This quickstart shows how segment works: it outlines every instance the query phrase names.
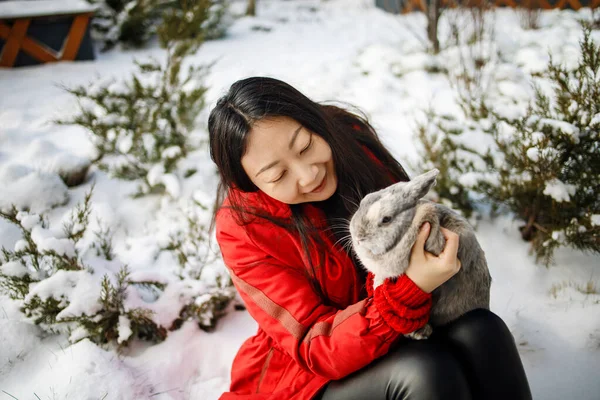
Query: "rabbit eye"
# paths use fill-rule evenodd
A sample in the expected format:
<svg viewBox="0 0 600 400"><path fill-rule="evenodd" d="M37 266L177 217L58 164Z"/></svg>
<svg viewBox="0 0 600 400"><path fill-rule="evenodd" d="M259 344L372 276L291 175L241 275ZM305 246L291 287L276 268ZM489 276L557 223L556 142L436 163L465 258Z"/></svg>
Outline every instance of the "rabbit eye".
<svg viewBox="0 0 600 400"><path fill-rule="evenodd" d="M389 216L385 216L381 221L382 224L389 224L387 223L391 222L392 218Z"/></svg>

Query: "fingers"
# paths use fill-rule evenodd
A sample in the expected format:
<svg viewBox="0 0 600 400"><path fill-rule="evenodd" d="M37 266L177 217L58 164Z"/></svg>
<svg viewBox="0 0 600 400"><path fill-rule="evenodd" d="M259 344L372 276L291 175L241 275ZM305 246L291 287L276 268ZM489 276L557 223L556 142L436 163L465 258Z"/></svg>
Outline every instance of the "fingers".
<svg viewBox="0 0 600 400"><path fill-rule="evenodd" d="M419 231L415 242L412 249L412 253L411 257L421 257L421 258L425 256L425 249L424 251L425 244L430 232L430 224L426 222L421 227Z"/></svg>
<svg viewBox="0 0 600 400"><path fill-rule="evenodd" d="M446 244L444 249L440 255L440 257L456 257L457 255L459 243L459 235L454 232L440 226L440 230L446 240Z"/></svg>
<svg viewBox="0 0 600 400"><path fill-rule="evenodd" d="M421 227L418 234L417 241L418 242L424 246L425 243L429 235L431 227L429 222L425 222Z"/></svg>

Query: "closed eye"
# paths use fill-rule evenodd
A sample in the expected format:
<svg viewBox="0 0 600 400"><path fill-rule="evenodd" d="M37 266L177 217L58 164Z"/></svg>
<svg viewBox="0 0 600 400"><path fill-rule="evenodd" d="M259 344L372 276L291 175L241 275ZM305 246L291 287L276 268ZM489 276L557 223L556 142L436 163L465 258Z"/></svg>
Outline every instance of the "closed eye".
<svg viewBox="0 0 600 400"><path fill-rule="evenodd" d="M312 141L313 137L311 133L310 138L310 139L308 143L300 152L301 155L305 152L311 147L313 140Z"/></svg>
<svg viewBox="0 0 600 400"><path fill-rule="evenodd" d="M283 171L283 172L276 180L269 182L272 183L276 183L282 180L285 175L287 171Z"/></svg>

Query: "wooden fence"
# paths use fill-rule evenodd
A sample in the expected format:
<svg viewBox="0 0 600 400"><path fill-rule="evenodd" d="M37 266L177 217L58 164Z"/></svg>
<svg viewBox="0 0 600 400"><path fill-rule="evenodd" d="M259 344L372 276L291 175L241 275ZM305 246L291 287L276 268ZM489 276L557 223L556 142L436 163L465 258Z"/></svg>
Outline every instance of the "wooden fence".
<svg viewBox="0 0 600 400"><path fill-rule="evenodd" d="M600 7L600 0L469 0L465 1L457 0L441 0L442 7L456 7L457 5L476 6L482 3L493 5L497 7L510 7L515 8L520 7L538 9L553 9L557 8L564 9L572 9L577 10L583 7L587 7L596 8ZM405 13L413 11L425 11L427 0L375 0L376 6L388 12L397 14L400 13Z"/></svg>

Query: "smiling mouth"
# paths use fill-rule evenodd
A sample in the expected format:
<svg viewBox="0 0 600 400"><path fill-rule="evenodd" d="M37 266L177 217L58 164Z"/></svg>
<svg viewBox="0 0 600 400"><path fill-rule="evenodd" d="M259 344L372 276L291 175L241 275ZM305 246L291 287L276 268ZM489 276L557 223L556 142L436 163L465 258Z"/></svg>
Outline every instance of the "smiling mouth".
<svg viewBox="0 0 600 400"><path fill-rule="evenodd" d="M318 193L323 190L323 189L325 186L327 178L327 174L326 173L321 183L316 188L309 192L310 193Z"/></svg>

